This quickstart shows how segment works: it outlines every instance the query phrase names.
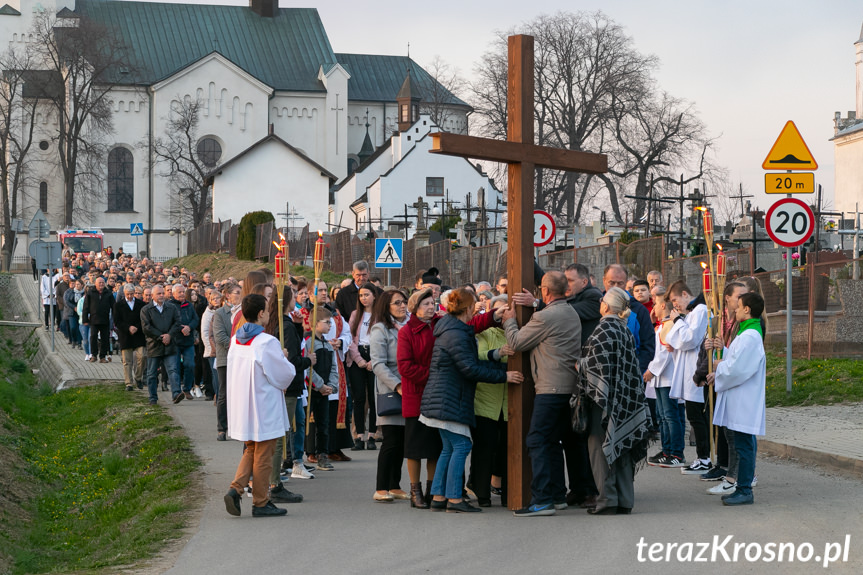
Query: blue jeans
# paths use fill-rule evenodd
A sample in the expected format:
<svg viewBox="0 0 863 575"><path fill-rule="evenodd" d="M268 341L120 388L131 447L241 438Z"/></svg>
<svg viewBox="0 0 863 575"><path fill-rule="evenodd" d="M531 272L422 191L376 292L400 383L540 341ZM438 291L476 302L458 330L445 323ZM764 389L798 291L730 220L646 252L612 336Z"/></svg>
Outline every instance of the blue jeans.
<svg viewBox="0 0 863 575"><path fill-rule="evenodd" d="M214 392L214 397L218 398L219 387L219 383L218 372L215 366L216 357L205 358L205 359L211 371L212 385Z"/></svg>
<svg viewBox="0 0 863 575"><path fill-rule="evenodd" d="M678 399L669 397L670 387L656 387L656 393L657 409L660 415L660 432L662 451L666 454L683 458L684 453L685 421L678 406Z"/></svg>
<svg viewBox="0 0 863 575"><path fill-rule="evenodd" d="M77 314L72 313L68 319L69 331L69 338L73 344L81 343L81 332L78 320Z"/></svg>
<svg viewBox="0 0 863 575"><path fill-rule="evenodd" d="M465 467L466 459L472 448L471 438L442 429L439 429L443 444L443 448L438 460L431 490L432 495L444 496L448 499L461 499L463 494Z"/></svg>
<svg viewBox="0 0 863 575"><path fill-rule="evenodd" d="M172 354L174 355L150 357L147 358L147 378L150 401L158 401L157 389L158 385L158 370L160 365L164 365L172 391L172 397L176 397L179 392L178 373L178 354Z"/></svg>
<svg viewBox="0 0 863 575"><path fill-rule="evenodd" d="M182 364L182 391L189 392L194 384L194 377L195 353L194 346L177 346L178 354L178 362ZM175 395L180 392L179 376L176 380L177 384L176 389L172 384L172 393Z"/></svg>
<svg viewBox="0 0 863 575"><path fill-rule="evenodd" d="M534 401L534 407L526 442L532 464L531 504L540 506L557 502L563 502L566 498L566 491L564 473L564 460L561 442L566 426L571 424L570 394L537 394Z"/></svg>
<svg viewBox="0 0 863 575"><path fill-rule="evenodd" d="M755 435L743 433L739 431L734 431L734 441L737 452L738 459L737 492L748 496L752 491L751 484L755 474L755 468L757 449L757 443Z"/></svg>
<svg viewBox="0 0 863 575"><path fill-rule="evenodd" d="M298 398L295 414L295 418L296 430L292 434L292 457L294 462L303 462L305 434L305 409L302 404L301 398Z"/></svg>
<svg viewBox="0 0 863 575"><path fill-rule="evenodd" d="M82 324L78 327L82 337L82 346L84 350L86 355L90 355L90 328L89 324L86 325Z"/></svg>

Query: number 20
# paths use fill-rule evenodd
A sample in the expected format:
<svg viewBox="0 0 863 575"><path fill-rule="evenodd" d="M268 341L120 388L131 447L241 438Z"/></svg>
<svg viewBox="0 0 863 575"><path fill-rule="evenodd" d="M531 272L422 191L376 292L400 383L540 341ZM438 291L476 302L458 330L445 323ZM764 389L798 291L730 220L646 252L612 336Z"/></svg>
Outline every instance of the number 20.
<svg viewBox="0 0 863 575"><path fill-rule="evenodd" d="M786 225L790 220L792 232L797 235L801 235L807 230L807 217L805 213L797 212L792 216L786 211L781 211L776 214L781 220L780 224L776 227L776 232L785 234L790 232L786 227ZM798 227L798 217L799 219L799 230Z"/></svg>

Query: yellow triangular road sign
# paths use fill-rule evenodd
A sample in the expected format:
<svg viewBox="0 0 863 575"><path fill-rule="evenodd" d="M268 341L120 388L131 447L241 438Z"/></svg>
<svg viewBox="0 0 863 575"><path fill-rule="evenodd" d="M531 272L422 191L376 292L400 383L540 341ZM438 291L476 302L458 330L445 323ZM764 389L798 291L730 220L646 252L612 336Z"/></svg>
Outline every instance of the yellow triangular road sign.
<svg viewBox="0 0 863 575"><path fill-rule="evenodd" d="M793 121L788 121L781 132L764 161L762 167L767 170L815 170L819 167Z"/></svg>

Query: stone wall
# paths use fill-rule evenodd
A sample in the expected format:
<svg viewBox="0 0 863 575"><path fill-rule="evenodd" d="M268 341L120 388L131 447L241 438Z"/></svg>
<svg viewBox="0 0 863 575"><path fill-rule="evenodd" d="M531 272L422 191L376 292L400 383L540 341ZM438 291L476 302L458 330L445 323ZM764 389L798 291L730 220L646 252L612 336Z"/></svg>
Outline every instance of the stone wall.
<svg viewBox="0 0 863 575"><path fill-rule="evenodd" d="M49 384L56 390L64 387L77 378L57 352L51 352L50 334L41 328L13 327L6 330L25 341L25 348L32 351L28 356L28 361L40 381ZM36 298L36 285L29 275L0 274L0 308L3 312L3 318L12 321L22 321L41 322L38 311L26 303Z"/></svg>

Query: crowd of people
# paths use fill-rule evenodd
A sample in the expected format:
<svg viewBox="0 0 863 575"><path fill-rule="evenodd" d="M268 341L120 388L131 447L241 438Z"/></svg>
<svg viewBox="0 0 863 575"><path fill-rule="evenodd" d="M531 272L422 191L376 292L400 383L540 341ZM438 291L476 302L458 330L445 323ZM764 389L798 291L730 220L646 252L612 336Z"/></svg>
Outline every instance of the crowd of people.
<svg viewBox="0 0 863 575"><path fill-rule="evenodd" d="M41 278L46 329L55 321L71 346L83 349L85 361L109 362L119 350L127 390L148 388L150 404L159 403L159 379L174 403L203 397L216 404L216 439L244 441L244 453L225 499L227 512L239 516L242 491L251 490L254 516L282 515L287 511L273 504L302 502L302 496L285 488L289 479L310 479L352 459L345 451L379 450L373 501L409 500L412 508L476 514L498 497L507 506L507 384L520 385L525 375L507 368L507 357L526 352L535 393L527 441L532 469L531 504L514 512L517 517L545 516L574 505L593 515L629 514L634 506L634 475L644 463L717 482L708 492L722 495L726 506L753 503L755 436L764 433L764 306L757 280L745 277L726 286L718 338L706 338L709 315L705 300L680 280L665 288L661 273L651 270L644 279L630 277L624 265L608 265L598 286L586 266L574 263L562 271L535 270L540 293L508 293L507 278L454 287L444 286L434 267L419 275L412 289L381 285L364 260L355 263L350 277L335 287L292 276L280 295L268 268L222 280L123 254L65 254L63 268ZM687 419L694 437L696 459L687 463L684 452ZM522 326L516 320L517 305L535 309ZM715 462L710 453L713 426L719 429ZM661 449L648 457L649 441L658 439ZM406 458L410 491L401 487ZM715 412L709 413L710 393L715 395Z"/></svg>

